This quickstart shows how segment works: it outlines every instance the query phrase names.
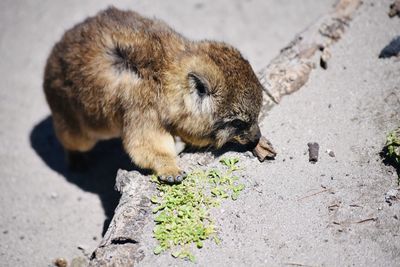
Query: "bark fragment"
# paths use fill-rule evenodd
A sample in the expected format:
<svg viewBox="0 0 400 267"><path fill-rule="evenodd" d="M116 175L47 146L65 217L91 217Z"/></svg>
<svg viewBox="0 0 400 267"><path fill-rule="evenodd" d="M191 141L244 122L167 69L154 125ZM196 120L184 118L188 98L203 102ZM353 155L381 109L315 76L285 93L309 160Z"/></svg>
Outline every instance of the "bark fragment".
<svg viewBox="0 0 400 267"><path fill-rule="evenodd" d="M142 232L144 226L150 219L151 207L150 197L154 194L155 190L150 181L148 176L145 176L136 171L129 172L124 170L119 170L117 174L115 189L121 193L121 198L115 212L114 216L104 237L99 246L92 254L89 266L132 266L142 260L144 256L143 252L140 248L140 244Z"/></svg>
<svg viewBox="0 0 400 267"><path fill-rule="evenodd" d="M262 162L266 159L270 158L274 158L276 155L277 154L272 145L270 141L268 140L263 136L262 135L259 142L253 151L253 155L257 157L258 158L260 162Z"/></svg>
<svg viewBox="0 0 400 267"><path fill-rule="evenodd" d="M314 142L306 144L308 145L309 157L309 161L314 164L318 161L319 151L319 144L315 142Z"/></svg>

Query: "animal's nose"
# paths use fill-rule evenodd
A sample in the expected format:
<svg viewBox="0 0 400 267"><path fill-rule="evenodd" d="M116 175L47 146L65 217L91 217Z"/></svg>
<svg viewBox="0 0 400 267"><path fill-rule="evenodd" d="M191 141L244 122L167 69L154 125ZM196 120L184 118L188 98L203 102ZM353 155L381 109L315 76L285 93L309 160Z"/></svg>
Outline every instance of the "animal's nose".
<svg viewBox="0 0 400 267"><path fill-rule="evenodd" d="M256 124L253 124L249 130L247 138L249 141L249 145L254 146L254 147L258 144L259 140L261 137L262 136L261 133L259 126Z"/></svg>

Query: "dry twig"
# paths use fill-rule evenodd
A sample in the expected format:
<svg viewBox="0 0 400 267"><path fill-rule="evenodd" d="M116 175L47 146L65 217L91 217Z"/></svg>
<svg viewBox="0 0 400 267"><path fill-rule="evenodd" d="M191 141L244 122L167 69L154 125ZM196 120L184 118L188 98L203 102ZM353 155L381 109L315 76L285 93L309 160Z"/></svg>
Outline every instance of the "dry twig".
<svg viewBox="0 0 400 267"><path fill-rule="evenodd" d="M330 189L324 189L322 190L309 195L302 197L296 200L298 201L314 196L325 192L330 191Z"/></svg>

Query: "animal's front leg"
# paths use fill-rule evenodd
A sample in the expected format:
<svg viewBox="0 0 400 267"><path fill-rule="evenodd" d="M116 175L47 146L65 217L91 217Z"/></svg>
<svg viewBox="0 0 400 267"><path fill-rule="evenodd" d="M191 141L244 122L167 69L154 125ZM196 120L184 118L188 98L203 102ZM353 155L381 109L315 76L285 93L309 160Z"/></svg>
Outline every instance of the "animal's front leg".
<svg viewBox="0 0 400 267"><path fill-rule="evenodd" d="M137 128L132 130L126 129L125 133L123 136L123 141L125 149L132 159L139 167L154 170L160 180L170 183L179 183L185 178L186 174L177 166L175 146L173 137L169 133L161 129L154 130L147 129L139 132Z"/></svg>

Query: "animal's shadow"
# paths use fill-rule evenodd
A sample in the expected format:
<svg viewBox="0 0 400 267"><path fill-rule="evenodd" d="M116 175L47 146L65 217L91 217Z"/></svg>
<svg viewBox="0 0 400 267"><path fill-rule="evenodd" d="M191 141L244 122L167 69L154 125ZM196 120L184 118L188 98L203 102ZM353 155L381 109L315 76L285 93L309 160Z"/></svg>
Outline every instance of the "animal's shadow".
<svg viewBox="0 0 400 267"><path fill-rule="evenodd" d="M116 174L119 168L129 170L136 168L131 162L128 156L123 150L121 140L115 139L99 142L88 154L89 163L86 170L79 172L70 171L65 162L64 151L57 139L54 132L51 117L49 116L34 127L30 135L30 142L32 147L36 152L49 167L64 176L66 180L77 185L82 189L99 195L106 217L103 227L103 236L107 229L112 218L120 197L119 193L114 190Z"/></svg>
<svg viewBox="0 0 400 267"><path fill-rule="evenodd" d="M397 178L398 177L400 177L400 164L393 158L389 157L388 147L386 146L385 145L379 154L381 158L383 163L387 166L392 166L395 170L397 174ZM398 183L400 183L400 178L399 178Z"/></svg>
<svg viewBox="0 0 400 267"><path fill-rule="evenodd" d="M86 170L81 172L76 172L72 171L67 167L62 146L58 141L55 135L51 116L50 115L34 127L30 135L30 142L32 147L36 152L49 167L64 176L68 182L74 183L82 189L99 195L106 217L103 227L102 235L104 235L114 214L114 210L118 204L120 196L118 192L114 190L116 174L118 169L133 170L137 170L145 174L149 174L148 171L142 170L135 166L123 149L121 139L115 139L99 142L88 154L88 165ZM221 155L228 151L233 151L242 152L247 150L247 148L236 144L229 144L218 150L211 150L212 155L216 157ZM183 153L194 153L207 151L203 149L189 148L183 150Z"/></svg>

